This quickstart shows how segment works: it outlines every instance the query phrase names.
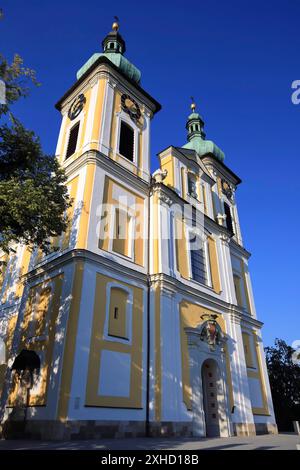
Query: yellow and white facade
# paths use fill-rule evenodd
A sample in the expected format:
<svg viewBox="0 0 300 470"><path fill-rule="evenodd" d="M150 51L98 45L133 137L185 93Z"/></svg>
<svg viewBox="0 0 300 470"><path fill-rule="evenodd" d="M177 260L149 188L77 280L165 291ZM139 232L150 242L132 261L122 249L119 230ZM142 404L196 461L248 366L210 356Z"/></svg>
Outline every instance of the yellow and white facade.
<svg viewBox="0 0 300 470"><path fill-rule="evenodd" d="M159 168L152 176L150 169L150 121L161 106L139 86L140 72L124 58L125 44L114 23L113 31L103 40L104 54L94 54L78 73L76 82L57 104L62 118L56 155L67 174L72 206L69 210L69 228L62 236L52 240L53 251L48 255L20 246L8 261L0 282L1 293L0 320L0 381L2 432L8 436L25 426L27 433L44 438L65 438L141 435L249 435L258 432L277 432L261 337L262 322L257 321L248 267L249 252L243 247L234 193L240 180L222 161L220 150L204 137L202 118L194 110L188 121L189 144L182 147L169 147L159 154ZM15 359L23 349L34 351L40 359L40 368L34 371L32 384L27 389L20 373L11 369ZM191 249L191 243L199 238L199 248Z"/></svg>

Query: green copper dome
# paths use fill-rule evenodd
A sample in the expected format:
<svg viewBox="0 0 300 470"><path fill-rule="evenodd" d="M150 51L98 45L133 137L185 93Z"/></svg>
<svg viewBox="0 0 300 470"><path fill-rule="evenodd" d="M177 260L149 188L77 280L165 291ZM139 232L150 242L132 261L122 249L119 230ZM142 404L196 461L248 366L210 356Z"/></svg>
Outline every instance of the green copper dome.
<svg viewBox="0 0 300 470"><path fill-rule="evenodd" d="M184 145L183 144L183 148L191 149L196 151L200 157L206 154L211 153L221 161L223 162L225 158L225 156L222 150L212 141L208 140L204 140L200 138L194 138L189 142Z"/></svg>
<svg viewBox="0 0 300 470"><path fill-rule="evenodd" d="M187 139L188 137L188 141L182 148L190 149L196 151L200 157L206 154L211 153L222 162L224 160L225 156L222 150L213 142L205 139L204 126L204 121L200 114L196 113L195 110L196 105L193 102L192 107L192 113L188 117L186 128L188 132Z"/></svg>
<svg viewBox="0 0 300 470"><path fill-rule="evenodd" d="M78 71L76 75L77 79L78 79L96 62L99 57L104 56L118 68L125 76L139 84L141 77L141 72L127 59L123 55L126 50L125 42L122 37L118 32L119 25L116 23L113 24L113 29L104 39L102 43L103 49L103 53L94 53L90 58Z"/></svg>
<svg viewBox="0 0 300 470"><path fill-rule="evenodd" d="M193 119L197 120L201 119L203 121L202 117L197 113L193 112L188 116L188 121L193 120Z"/></svg>
<svg viewBox="0 0 300 470"><path fill-rule="evenodd" d="M113 64L119 68L121 72L129 78L139 84L141 77L141 73L139 69L138 69L121 54L117 53L94 53L90 58L78 71L76 75L77 79L79 79L96 61L100 56L104 56L108 58Z"/></svg>

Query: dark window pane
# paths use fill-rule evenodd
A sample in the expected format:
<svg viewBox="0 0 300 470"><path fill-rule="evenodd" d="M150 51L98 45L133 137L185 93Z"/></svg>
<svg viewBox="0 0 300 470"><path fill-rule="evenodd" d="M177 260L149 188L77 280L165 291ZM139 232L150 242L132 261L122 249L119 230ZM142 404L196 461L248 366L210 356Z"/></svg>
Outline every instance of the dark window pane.
<svg viewBox="0 0 300 470"><path fill-rule="evenodd" d="M205 256L203 250L204 249L197 249L195 250L191 250L191 258L192 276L194 280L198 282L203 284L207 284L207 274L206 269Z"/></svg>
<svg viewBox="0 0 300 470"><path fill-rule="evenodd" d="M188 191L190 195L195 196L196 196L196 185L195 180L191 177L189 175L188 180Z"/></svg>
<svg viewBox="0 0 300 470"><path fill-rule="evenodd" d="M231 233L234 233L233 228L233 223L230 209L229 205L225 202L224 203L224 209L226 216L226 225L228 229Z"/></svg>
<svg viewBox="0 0 300 470"><path fill-rule="evenodd" d="M66 155L66 159L70 157L70 156L74 154L76 149L78 136L79 130L79 123L75 124L70 131L69 140Z"/></svg>
<svg viewBox="0 0 300 470"><path fill-rule="evenodd" d="M122 121L121 123L120 140L119 148L120 154L127 158L128 160L133 161L134 153L134 132L132 128L124 122Z"/></svg>

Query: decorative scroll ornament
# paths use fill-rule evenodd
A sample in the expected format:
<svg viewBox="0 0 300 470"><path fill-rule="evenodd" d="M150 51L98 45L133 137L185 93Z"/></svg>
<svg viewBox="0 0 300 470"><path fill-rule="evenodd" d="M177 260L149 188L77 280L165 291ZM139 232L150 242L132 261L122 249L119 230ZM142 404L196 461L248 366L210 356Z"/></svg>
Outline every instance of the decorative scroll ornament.
<svg viewBox="0 0 300 470"><path fill-rule="evenodd" d="M70 107L68 112L68 116L70 120L73 120L79 115L83 108L85 104L86 100L85 96L82 94L80 94L73 102Z"/></svg>
<svg viewBox="0 0 300 470"><path fill-rule="evenodd" d="M121 106L124 111L125 112L129 115L132 120L137 123L141 117L141 111L139 106L135 100L127 94L123 94L121 98Z"/></svg>
<svg viewBox="0 0 300 470"><path fill-rule="evenodd" d="M202 326L200 338L203 341L207 342L211 350L215 350L216 346L222 344L223 335L222 331L220 327L216 321L218 315L210 314L205 314L200 317L204 320L206 320Z"/></svg>
<svg viewBox="0 0 300 470"><path fill-rule="evenodd" d="M222 178L221 183L222 191L229 200L231 200L233 196L233 190L231 186L224 180Z"/></svg>

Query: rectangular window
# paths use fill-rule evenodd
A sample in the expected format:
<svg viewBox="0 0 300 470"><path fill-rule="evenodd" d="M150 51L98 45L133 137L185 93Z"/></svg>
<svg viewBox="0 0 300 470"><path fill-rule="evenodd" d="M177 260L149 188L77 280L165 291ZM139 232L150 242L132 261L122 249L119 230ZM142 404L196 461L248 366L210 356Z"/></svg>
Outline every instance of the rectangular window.
<svg viewBox="0 0 300 470"><path fill-rule="evenodd" d="M233 276L234 280L234 284L236 297L238 306L243 307L242 295L241 290L241 280L239 276L235 274Z"/></svg>
<svg viewBox="0 0 300 470"><path fill-rule="evenodd" d="M127 311L128 293L122 289L117 287L112 287L110 291L109 308L109 316L108 331L108 335L121 338L128 339L127 324Z"/></svg>
<svg viewBox="0 0 300 470"><path fill-rule="evenodd" d="M113 247L113 251L126 256L130 256L130 241L131 236L129 228L130 228L130 217L127 212L116 208L115 211L115 221L114 232Z"/></svg>
<svg viewBox="0 0 300 470"><path fill-rule="evenodd" d="M193 177L189 176L188 177L188 191L191 196L195 198L197 198L196 183L195 179Z"/></svg>
<svg viewBox="0 0 300 470"><path fill-rule="evenodd" d="M45 334L46 324L46 319L49 307L51 294L51 288L49 287L45 287L47 288L42 289L38 296L38 305L37 305L34 313L35 327L34 336L40 336L44 334Z"/></svg>
<svg viewBox="0 0 300 470"><path fill-rule="evenodd" d="M225 201L224 203L224 210L226 217L226 225L228 230L232 233L234 233L233 227L233 223L231 213L230 207Z"/></svg>
<svg viewBox="0 0 300 470"><path fill-rule="evenodd" d="M251 336L247 333L245 333L243 332L242 334L244 350L245 356L246 366L249 368L253 368L255 367L252 353L251 349L251 345L252 335Z"/></svg>
<svg viewBox="0 0 300 470"><path fill-rule="evenodd" d="M132 162L134 161L134 132L132 128L127 124L123 121L121 121L121 123L119 149L120 154Z"/></svg>
<svg viewBox="0 0 300 470"><path fill-rule="evenodd" d="M80 124L79 122L73 126L70 131L69 138L66 155L66 159L67 159L75 153L77 145L77 141L79 132L79 128Z"/></svg>
<svg viewBox="0 0 300 470"><path fill-rule="evenodd" d="M208 283L208 278L206 262L206 258L205 254L204 247L203 247L195 249L191 249L191 263L192 279L200 283L207 285ZM195 237L194 239L190 241L195 242Z"/></svg>

